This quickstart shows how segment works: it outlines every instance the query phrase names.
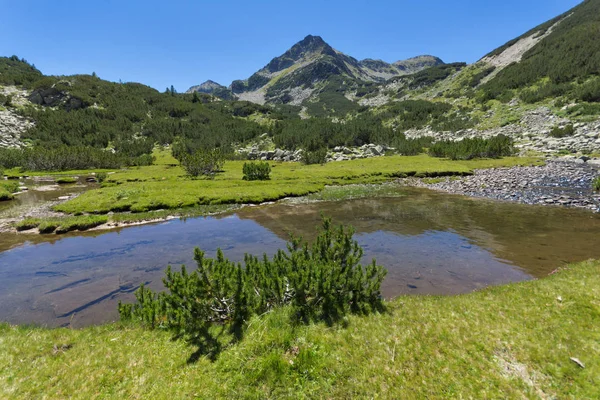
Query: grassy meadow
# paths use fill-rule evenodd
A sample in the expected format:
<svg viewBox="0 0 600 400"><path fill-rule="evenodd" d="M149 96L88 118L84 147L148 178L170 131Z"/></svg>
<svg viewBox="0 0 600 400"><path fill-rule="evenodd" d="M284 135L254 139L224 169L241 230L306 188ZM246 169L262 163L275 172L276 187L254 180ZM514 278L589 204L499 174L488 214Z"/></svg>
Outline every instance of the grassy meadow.
<svg viewBox="0 0 600 400"><path fill-rule="evenodd" d="M517 157L464 161L453 161L429 157L425 155L413 156L394 156L334 162L323 165L304 165L297 163L271 162L271 179L267 181L246 181L242 179L243 161L228 161L221 172L212 179L191 179L167 152L159 152L155 165L122 170L109 174L102 188L89 191L78 197L54 207L58 211L70 214L87 213L104 214L110 212L145 212L162 209L179 209L204 205L245 204L279 200L286 197L298 197L322 191L325 186L336 185L381 183L405 176L437 176L470 174L474 169L540 163L539 159Z"/></svg>
<svg viewBox="0 0 600 400"><path fill-rule="evenodd" d="M49 329L0 325L0 398L171 398L415 398L558 398L591 399L600 397L600 262L589 261L567 267L544 279L490 288L460 296L404 296L388 302L386 312L365 317L351 316L343 324L330 327L320 324L294 326L289 323L288 310L283 309L251 319L244 340L225 349L214 362L202 357L194 362L187 361L196 349L181 341L174 341L168 332L146 330L137 326L118 323L80 329Z"/></svg>

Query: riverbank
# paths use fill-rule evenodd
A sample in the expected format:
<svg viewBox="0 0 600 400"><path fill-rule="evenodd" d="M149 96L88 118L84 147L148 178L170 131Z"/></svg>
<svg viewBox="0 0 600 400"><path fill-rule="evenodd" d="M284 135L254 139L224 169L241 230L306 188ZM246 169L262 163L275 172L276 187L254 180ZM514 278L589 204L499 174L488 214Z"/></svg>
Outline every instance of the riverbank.
<svg viewBox="0 0 600 400"><path fill-rule="evenodd" d="M600 212L600 193L593 190L593 182L600 174L600 168L597 164L591 165L582 162L576 163L571 160L556 159L547 161L545 165L531 166L517 166L505 168L479 169L472 176L431 179L406 178L403 183L414 186L474 197L480 197L506 201L513 201L526 204L551 205L565 206L588 209L595 212Z"/></svg>
<svg viewBox="0 0 600 400"><path fill-rule="evenodd" d="M289 324L285 309L252 320L243 341L224 350L215 363L203 358L191 363L186 362L195 349L180 341L172 341L169 333L116 324L79 329L48 329L0 325L0 398L68 397L91 398L95 397L112 398L144 397L161 398L281 398L320 397L325 393L332 398L368 397L376 393L383 398L598 398L600 394L599 314L597 310L600 303L600 262L586 262L567 267L544 279L491 288L465 295L448 297L426 296L403 296L387 303L388 313L366 317L349 317L347 327L328 327L322 324L294 327Z"/></svg>
<svg viewBox="0 0 600 400"><path fill-rule="evenodd" d="M228 161L214 179L190 179L169 153L164 151L156 153L157 158L156 165L112 171L101 188L91 189L82 194L39 210L24 214L19 220L8 221L17 230L35 232L41 223L50 222L62 233L61 220L69 218L68 226L101 229L140 223L146 221L158 221L170 217L185 217L209 215L249 204L259 204L291 197L300 197L322 192L326 186L344 186L352 184L376 184L394 181L400 177L415 176L427 177L469 175L476 169L541 164L541 159L532 157L510 157L499 159L456 161L435 158L424 155L414 156L393 156L350 160L322 165L304 165L292 162L273 162L270 181L246 181L242 179L243 161ZM106 220L95 218L96 224L88 227L89 215L106 215ZM0 226L7 226L7 221L0 220ZM49 212L44 218L43 211ZM46 233L55 232L49 229Z"/></svg>

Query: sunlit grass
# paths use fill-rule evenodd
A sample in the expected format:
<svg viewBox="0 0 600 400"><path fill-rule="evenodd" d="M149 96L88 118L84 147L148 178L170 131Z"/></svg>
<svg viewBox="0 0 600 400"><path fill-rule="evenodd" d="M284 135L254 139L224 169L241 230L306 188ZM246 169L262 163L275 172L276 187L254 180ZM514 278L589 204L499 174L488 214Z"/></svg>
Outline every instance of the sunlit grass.
<svg viewBox="0 0 600 400"><path fill-rule="evenodd" d="M260 203L290 197L298 197L321 191L327 185L369 184L387 182L403 176L438 176L470 174L474 169L537 163L539 158L514 158L462 161L452 161L429 157L425 155L407 157L395 156L334 162L323 165L303 165L299 163L271 162L272 171L270 181L243 181L243 161L227 161L223 170L213 179L189 179L171 156L162 152L157 159L158 164L118 171L108 176L103 188L89 191L76 198L58 206L54 209L67 213L99 213L131 211L144 212L160 209L176 209L202 205Z"/></svg>
<svg viewBox="0 0 600 400"><path fill-rule="evenodd" d="M388 313L366 317L348 317L347 327L322 325L292 326L284 309L251 320L245 338L239 343L224 350L215 363L203 358L189 365L186 360L196 350L181 341L173 341L168 333L115 324L79 329L48 329L0 325L0 398L211 398L403 398L566 398L589 399L600 397L600 262L585 262L544 279L491 288L462 296L404 296L388 302ZM571 357L581 360L585 368L578 366Z"/></svg>

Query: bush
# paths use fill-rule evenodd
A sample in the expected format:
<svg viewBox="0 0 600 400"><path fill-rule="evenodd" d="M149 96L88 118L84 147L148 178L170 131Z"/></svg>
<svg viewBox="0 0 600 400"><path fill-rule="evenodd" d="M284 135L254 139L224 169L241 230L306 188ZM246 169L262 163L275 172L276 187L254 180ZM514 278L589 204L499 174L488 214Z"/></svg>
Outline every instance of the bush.
<svg viewBox="0 0 600 400"><path fill-rule="evenodd" d="M575 132L573 125L568 125L562 128L557 126L552 129L549 134L551 137L558 138L562 138L568 136L572 136Z"/></svg>
<svg viewBox="0 0 600 400"><path fill-rule="evenodd" d="M584 84L576 90L576 94L577 98L583 101L588 102L600 102L600 78L594 78Z"/></svg>
<svg viewBox="0 0 600 400"><path fill-rule="evenodd" d="M362 314L383 309L380 287L386 273L385 269L374 262L364 268L360 263L364 251L353 238L354 230L342 227L333 229L330 219L323 219L323 228L312 247L293 236L285 251L280 250L270 259L265 255L261 258L250 255L245 256L244 267L227 260L219 248L216 259L205 258L205 253L196 247L194 254L197 269L189 273L184 265L179 273L169 266L163 281L168 292L155 293L143 286L137 291L135 304L119 304L119 312L122 319L138 321L151 328L160 327L172 330L177 337L183 337L195 344L218 351L218 343L209 330L214 324L228 326L237 339L241 339L245 322L253 315L259 315L277 307L288 306L292 308L293 322L307 323L311 321L323 321L333 324L349 313Z"/></svg>
<svg viewBox="0 0 600 400"><path fill-rule="evenodd" d="M600 192L600 176L598 177L596 177L593 182L592 185L593 190L597 192Z"/></svg>
<svg viewBox="0 0 600 400"><path fill-rule="evenodd" d="M269 180L270 176L271 168L268 162L249 162L243 164L243 179L251 181L254 180Z"/></svg>
<svg viewBox="0 0 600 400"><path fill-rule="evenodd" d="M115 168L119 168L123 166L142 165L148 165L152 163L152 156L148 155L144 155L132 158L122 154L117 154L107 151L90 147L68 146L63 145L56 147L35 147L23 149L0 149L0 164L8 168L20 167L25 170L30 171L58 171L101 168L102 169Z"/></svg>
<svg viewBox="0 0 600 400"><path fill-rule="evenodd" d="M467 160L477 158L499 158L505 156L509 156L515 153L512 139L504 135L499 135L489 139L474 138L470 139L464 139L460 141L441 141L433 144L429 149L429 155L436 157L445 157L454 160Z"/></svg>
<svg viewBox="0 0 600 400"><path fill-rule="evenodd" d="M213 177L218 171L222 170L225 161L223 153L218 149L206 150L200 149L192 154L183 154L181 158L181 165L189 176L193 177L204 176Z"/></svg>
<svg viewBox="0 0 600 400"><path fill-rule="evenodd" d="M98 183L102 183L106 180L108 176L106 172L97 172L95 176Z"/></svg>
<svg viewBox="0 0 600 400"><path fill-rule="evenodd" d="M317 164L325 164L327 159L327 148L321 148L313 151L304 150L301 156L301 162L306 165Z"/></svg>

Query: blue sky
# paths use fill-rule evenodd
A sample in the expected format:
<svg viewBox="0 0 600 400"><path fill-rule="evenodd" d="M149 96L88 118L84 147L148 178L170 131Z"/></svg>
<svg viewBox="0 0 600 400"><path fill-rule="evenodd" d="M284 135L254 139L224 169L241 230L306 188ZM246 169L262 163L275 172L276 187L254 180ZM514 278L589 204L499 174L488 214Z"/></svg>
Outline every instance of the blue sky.
<svg viewBox="0 0 600 400"><path fill-rule="evenodd" d="M308 34L318 35L335 48L358 59L373 58L391 62L421 54L434 54L447 62L456 61L474 62L488 52L537 25L577 5L580 0L457 0L453 1L431 0L360 1L356 0L287 1L179 0L164 1L96 0L0 0L2 19L0 26L0 55L9 56L15 54L33 63L44 73L64 75L95 72L103 79L141 82L161 90L172 84L180 92L209 78L227 86L232 80L247 78Z"/></svg>

